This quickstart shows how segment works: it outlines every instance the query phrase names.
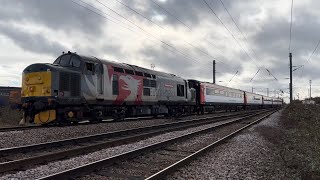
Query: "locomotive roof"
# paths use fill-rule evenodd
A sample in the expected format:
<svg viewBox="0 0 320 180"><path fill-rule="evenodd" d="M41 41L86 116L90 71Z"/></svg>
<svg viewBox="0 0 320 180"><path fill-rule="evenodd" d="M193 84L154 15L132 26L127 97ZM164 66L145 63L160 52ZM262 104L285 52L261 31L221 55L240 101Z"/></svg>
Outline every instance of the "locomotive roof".
<svg viewBox="0 0 320 180"><path fill-rule="evenodd" d="M153 70L141 67L134 65L123 63L121 63L113 61L103 59L92 56L86 56L77 54L80 58L84 60L88 60L93 62L100 63L100 62L104 64L110 64L113 66L126 69L143 72L143 73L147 73L151 74L158 75L169 78L179 79L183 79L181 77L174 74L167 73Z"/></svg>

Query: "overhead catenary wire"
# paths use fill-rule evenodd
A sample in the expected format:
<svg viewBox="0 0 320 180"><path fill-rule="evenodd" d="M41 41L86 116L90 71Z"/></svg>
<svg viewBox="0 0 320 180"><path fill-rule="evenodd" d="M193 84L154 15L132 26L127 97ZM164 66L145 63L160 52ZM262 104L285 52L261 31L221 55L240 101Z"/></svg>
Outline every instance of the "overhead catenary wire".
<svg viewBox="0 0 320 180"><path fill-rule="evenodd" d="M143 34L146 34L159 41L161 41L162 44L166 46L161 46L164 48L168 50L172 53L182 55L186 57L186 55L180 51L178 50L173 46L158 38L151 34L146 31L144 31L145 33ZM105 18L116 24L117 24L131 31L131 32L138 33L134 31L131 30L134 28L127 28L128 24L124 24L127 26L124 26L115 21L110 19L111 18L106 18L104 15L104 18ZM103 16L102 14L98 13L87 7L79 4L71 0L73 2L91 11L100 16ZM195 60L189 57L186 59L193 60ZM118 19L116 20L119 21L122 23L124 23ZM130 24L132 24L135 22L130 22ZM98 10L97 8L94 9ZM92 6L91 6L91 7L95 8ZM140 27L139 29L141 30Z"/></svg>
<svg viewBox="0 0 320 180"><path fill-rule="evenodd" d="M158 3L153 0L151 0L153 3L157 5L157 7L158 7L162 10L169 15L173 17L183 25L187 28L188 28L189 31L193 33L193 32L192 28L185 23L176 16L171 13L170 12L170 11L163 7ZM193 44L186 41L187 44L195 48L199 51L216 60L220 63L226 66L229 70L231 68L228 68L230 66L233 71L235 69L231 67L231 66L227 64L222 61L221 61L214 57L209 53L205 51L198 46L194 45ZM223 53L217 46L212 43L206 38L204 38L205 41L214 47L221 52L221 56Z"/></svg>
<svg viewBox="0 0 320 180"><path fill-rule="evenodd" d="M191 31L192 30L191 27L190 27L183 22L176 16L174 15L164 8L159 4L153 0L150 1L152 2L157 5L157 6L168 14L173 17L182 24L186 27Z"/></svg>
<svg viewBox="0 0 320 180"><path fill-rule="evenodd" d="M137 11L124 3L122 1L116 0L114 1L117 1L119 3L132 11L133 11L137 14L141 16L153 24L157 26L162 29L164 28L162 27L153 21Z"/></svg>
<svg viewBox="0 0 320 180"><path fill-rule="evenodd" d="M234 35L225 24L219 17L208 3L206 0L203 0L203 1L205 4L211 11L214 15L219 21L227 31L232 37L236 43L244 53L249 59L249 61L250 59L259 70L260 68L256 63L255 61L248 53L239 42ZM266 69L268 68L264 68L268 71L270 71Z"/></svg>
<svg viewBox="0 0 320 180"><path fill-rule="evenodd" d="M300 72L299 77L302 77L303 75L305 66L307 65L317 50L320 44L320 40L319 40L314 49L307 60L306 61L305 63L296 69L294 70L300 69L298 68L302 68L302 70Z"/></svg>
<svg viewBox="0 0 320 180"><path fill-rule="evenodd" d="M258 70L255 74L250 80L250 82L255 78L258 73L259 73L260 69L258 69Z"/></svg>
<svg viewBox="0 0 320 180"><path fill-rule="evenodd" d="M185 43L194 48L212 58L210 60L214 59L216 60L222 64L224 64L228 69L233 70L235 69L233 68L229 68L230 65L227 64L222 61L219 60L207 52L198 47L199 46L194 45L191 43L185 40L183 40ZM153 24L155 24L161 27L161 26L151 20L147 17L138 12L128 5L118 0L114 0L119 3L128 9L132 11L145 19L149 20L147 21L153 22ZM157 6L158 4L158 8L159 6L164 10L163 6L162 8L158 3ZM163 29L165 30L166 29L162 27L162 29ZM167 10L164 12L168 12ZM178 19L176 16L174 17ZM179 22L183 22L181 21L179 20ZM191 29L190 27L187 29ZM216 46L214 47L218 49ZM186 25L185 23L182 24ZM171 15L171 14L172 13L168 14Z"/></svg>
<svg viewBox="0 0 320 180"><path fill-rule="evenodd" d="M242 32L240 28L229 11L225 5L222 0L219 0L225 10L238 30L246 42L249 44L249 43L246 37L243 32ZM278 79L273 75L269 69L264 66L263 66L269 74L269 75L273 76L276 81ZM249 46L248 45L248 49L250 49L257 58L260 59L255 51ZM249 81L251 82L253 78ZM259 73L260 68L258 71ZM255 73L254 78L256 75Z"/></svg>
<svg viewBox="0 0 320 180"><path fill-rule="evenodd" d="M234 77L238 74L238 71L236 71L236 72L229 81L228 83L232 81Z"/></svg>
<svg viewBox="0 0 320 180"><path fill-rule="evenodd" d="M203 1L205 4L211 11L214 15L219 21L227 31L232 37L235 41L236 43L240 48L246 55L249 59L253 61L256 67L259 68L258 66L249 54L247 53L239 42L234 35L225 24L219 17L212 8L207 2L208 1L204 0Z"/></svg>
<svg viewBox="0 0 320 180"><path fill-rule="evenodd" d="M161 46L167 50L171 51L172 53L179 54L185 57L190 60L197 61L195 62L201 63L200 61L192 58L183 53L177 49L173 46L165 42L153 35L149 33L141 28L145 33L146 36L146 33L149 37L150 36L158 41L164 45L166 46ZM82 5L79 3L73 0L69 0L75 4L80 6L106 19L107 20L109 20L114 23L120 25L120 26L129 30L132 32L137 33L131 30L133 29L131 29L125 26L123 26L115 21L93 10L87 7L88 6L94 8L94 9L99 11L105 14L106 15L110 16L92 5L89 4L81 0L79 1L81 2L87 6ZM210 71L212 69L210 69L206 66ZM117 20L119 21L122 23L124 23L120 21L121 20Z"/></svg>

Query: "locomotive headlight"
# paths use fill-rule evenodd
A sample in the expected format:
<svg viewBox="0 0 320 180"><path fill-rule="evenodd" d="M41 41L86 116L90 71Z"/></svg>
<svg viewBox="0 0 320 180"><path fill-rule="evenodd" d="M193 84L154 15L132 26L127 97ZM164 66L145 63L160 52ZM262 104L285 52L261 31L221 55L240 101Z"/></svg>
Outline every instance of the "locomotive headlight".
<svg viewBox="0 0 320 180"><path fill-rule="evenodd" d="M30 88L29 86L29 91L32 92L34 92L35 88L31 86Z"/></svg>
<svg viewBox="0 0 320 180"><path fill-rule="evenodd" d="M38 80L41 80L41 76L40 77L39 75Z"/></svg>

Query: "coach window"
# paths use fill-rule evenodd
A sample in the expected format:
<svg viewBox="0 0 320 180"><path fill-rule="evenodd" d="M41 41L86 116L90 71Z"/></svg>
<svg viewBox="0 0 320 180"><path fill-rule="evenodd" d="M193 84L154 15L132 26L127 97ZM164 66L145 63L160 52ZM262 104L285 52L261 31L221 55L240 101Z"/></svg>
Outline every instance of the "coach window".
<svg viewBox="0 0 320 180"><path fill-rule="evenodd" d="M206 95L213 95L212 90L213 89L206 88ZM190 85L190 84L189 83L189 85Z"/></svg>
<svg viewBox="0 0 320 180"><path fill-rule="evenodd" d="M156 79L156 76L155 75L151 75L153 79Z"/></svg>
<svg viewBox="0 0 320 180"><path fill-rule="evenodd" d="M94 73L94 64L92 63L87 62L85 63L86 67L85 65L86 69L86 74L88 74L93 75Z"/></svg>
<svg viewBox="0 0 320 180"><path fill-rule="evenodd" d="M119 95L119 87L118 76L114 74L113 76L112 85L112 89L113 95Z"/></svg>
<svg viewBox="0 0 320 180"><path fill-rule="evenodd" d="M148 88L143 88L143 95L146 96L150 96L150 89Z"/></svg>
<svg viewBox="0 0 320 180"><path fill-rule="evenodd" d="M177 96L179 96L183 97L184 95L184 85L182 85L178 84L177 87Z"/></svg>

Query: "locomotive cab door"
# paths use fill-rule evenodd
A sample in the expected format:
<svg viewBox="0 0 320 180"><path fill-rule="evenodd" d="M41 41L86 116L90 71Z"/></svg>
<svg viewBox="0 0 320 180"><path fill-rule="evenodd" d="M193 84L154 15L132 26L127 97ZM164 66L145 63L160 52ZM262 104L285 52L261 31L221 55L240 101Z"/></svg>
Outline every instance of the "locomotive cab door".
<svg viewBox="0 0 320 180"><path fill-rule="evenodd" d="M98 63L96 64L95 65L96 81L97 94L97 98L101 97L102 96L104 92L103 91L104 87L103 80L103 67L102 63Z"/></svg>

